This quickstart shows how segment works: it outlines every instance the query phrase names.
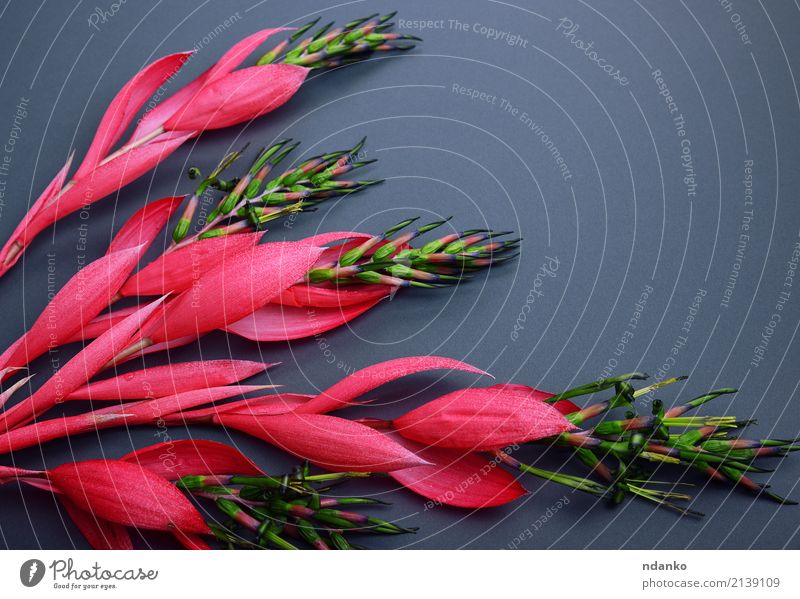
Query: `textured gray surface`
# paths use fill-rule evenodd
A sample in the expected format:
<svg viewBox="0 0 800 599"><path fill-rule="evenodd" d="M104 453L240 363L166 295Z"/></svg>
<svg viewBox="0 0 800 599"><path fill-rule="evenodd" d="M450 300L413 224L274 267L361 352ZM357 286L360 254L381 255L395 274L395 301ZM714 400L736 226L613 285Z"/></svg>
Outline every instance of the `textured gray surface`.
<svg viewBox="0 0 800 599"><path fill-rule="evenodd" d="M111 234L144 202L191 188L182 174L187 164L210 165L227 149L249 139L257 144L289 134L303 140L307 154L369 136L368 156L381 158L369 173L389 178L384 186L299 219L291 228L274 227L271 239L303 237L318 230L379 230L409 215L453 216L455 228L491 226L519 230L525 239L521 260L453 290L407 292L342 329L318 340L263 346L213 333L202 340L203 357L249 357L284 362L271 379L301 393L331 385L349 368L404 355L434 353L460 358L491 371L498 379L560 389L611 373L638 369L692 375L663 394L666 401L684 400L716 386L740 386L741 392L726 403L738 416L758 415L758 436L798 436L798 289L784 286L788 262L798 241L800 102L794 74L800 55L800 12L794 3L735 2L728 12L723 3L643 2L423 2L402 2L402 21L435 21L440 28L418 32L426 41L412 53L317 76L285 107L249 126L214 132L175 153L154 172L93 207L85 220L74 214L36 242L18 267L0 282L1 344L6 347L46 305L48 253L59 286L85 261L101 256ZM386 2L352 2L330 10L321 2L290 3L148 1L127 2L104 22L90 15L112 3L12 2L0 10L0 137L15 135L2 207L0 233L5 238L72 147L84 152L107 101L135 71L158 55L202 45L183 78L202 71L234 41L262 27L305 22L319 10L324 18L342 20L395 6ZM614 510L577 494L541 526L534 525L566 493L528 478L533 494L515 505L479 513L425 507L423 500L381 481L363 487L393 501L390 514L422 529L415 537L376 540L374 545L426 548L503 548L530 529L522 548L799 548L800 512L694 479L704 521L682 520L638 502ZM44 492L0 489L0 546L15 548L87 546ZM26 466L54 465L68 459L123 455L133 446L160 440L148 428L83 436L18 453L16 460ZM380 405L359 412L389 417L474 379L453 373L415 377L385 387ZM274 472L293 461L243 435L230 438ZM782 291L791 292L758 367L750 364ZM800 463L787 459L774 476L774 486L796 496ZM587 43L620 74L608 75L572 42ZM745 203L744 161L753 160L752 206ZM659 69L676 105L672 114L653 73ZM226 438L219 430L172 431L172 435ZM534 301L516 341L511 334L529 297ZM682 330L697 292L704 295L688 332ZM198 358L198 348L184 348L173 353L175 360ZM45 358L34 364L40 383L52 367ZM555 276L536 276L548 260L558 261ZM150 534L139 543L161 546L166 540ZM636 305L643 291L652 288L640 316ZM541 463L557 467L556 455L545 455ZM27 114L13 123L22 99ZM686 119L683 138L673 117Z"/></svg>

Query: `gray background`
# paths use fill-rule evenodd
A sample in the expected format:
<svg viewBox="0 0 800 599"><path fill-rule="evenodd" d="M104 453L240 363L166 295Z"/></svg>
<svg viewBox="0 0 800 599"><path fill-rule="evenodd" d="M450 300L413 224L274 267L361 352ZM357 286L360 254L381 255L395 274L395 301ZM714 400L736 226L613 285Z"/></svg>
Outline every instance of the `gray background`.
<svg viewBox="0 0 800 599"><path fill-rule="evenodd" d="M288 134L303 141L307 155L350 143L366 134L368 156L381 159L368 173L389 178L382 187L300 218L290 227L274 226L269 239L299 238L318 231L354 229L376 232L408 216L454 216L453 227L515 228L525 239L520 260L452 290L406 292L324 339L335 358L332 365L316 339L267 346L215 333L202 339L202 356L283 360L270 379L300 393L327 387L343 376L343 370L405 355L433 353L460 358L491 371L497 378L555 390L636 368L655 373L669 357L698 289L706 294L670 374L690 374L692 379L661 394L668 403L686 400L716 386L740 386L738 396L719 400L716 411L758 417L757 436L798 436L798 293L793 288L760 366L752 367L753 350L775 309L798 233L800 105L795 72L800 54L800 10L794 2L736 2L729 13L718 2L498 2L480 1L402 2L402 20L444 20L440 30L419 32L426 41L411 53L316 76L285 107L251 125L209 133L175 153L152 173L92 207L87 221L74 214L37 240L19 265L0 284L1 344L7 346L31 323L47 302L47 252L53 253L59 286L77 270L80 253L88 260L101 256L111 235L143 202L192 189L183 174L190 163L209 168L223 152L248 140L258 145ZM128 2L95 30L87 21L96 8L110 10L111 2L11 2L0 8L0 137L5 143L21 97L30 101L12 157L0 230L5 239L72 148L84 152L107 102L135 71L159 55L203 45L178 81L189 81L239 38L266 26L303 23L318 14L341 21L397 6L383 1L348 2L331 10L321 1L303 2ZM705 520L687 520L637 501L615 508L527 477L531 495L513 505L477 513L440 507L426 510L424 500L380 480L352 489L390 499L394 506L380 512L422 529L415 536L369 540L372 546L427 548L504 548L528 528L533 533L521 548L798 548L800 512L691 477ZM87 547L46 493L7 486L0 490L0 546L15 548ZM148 428L81 436L15 455L23 466L55 465L72 458L115 457L160 439ZM456 372L415 376L382 388L379 405L352 414L390 417L476 379ZM697 186L695 197L687 195L679 138L651 73L660 68L685 120ZM610 78L556 29L563 16L580 26L574 37L589 42L629 80L627 87ZM294 460L250 438L235 433L229 438L271 471L280 471ZM737 261L737 245L745 212L742 165L753 159L753 215L746 247ZM573 177L565 182L541 138L519 119L524 110L559 149ZM798 495L799 461L786 460L770 480L778 491ZM646 285L654 289L621 356L614 353ZM533 286L542 290L515 342L510 335ZM454 83L498 96L495 105L454 93ZM228 439L219 429L170 430L174 439L189 436ZM515 46L480 34L482 25L522 37ZM536 283L536 273L549 256L558 260L557 275ZM534 524L566 493L571 501L534 532ZM726 283L735 268L739 274L728 308L721 305ZM192 346L173 352L173 360L197 359L200 350ZM39 385L52 369L45 358L34 364ZM556 468L564 453L544 452L540 464ZM139 545L172 546L167 538L148 534ZM78 227L88 223L88 249L80 252ZM212 40L208 34L234 14L234 24ZM735 13L751 38L744 44L731 18ZM520 110L516 117L500 108L501 97Z"/></svg>

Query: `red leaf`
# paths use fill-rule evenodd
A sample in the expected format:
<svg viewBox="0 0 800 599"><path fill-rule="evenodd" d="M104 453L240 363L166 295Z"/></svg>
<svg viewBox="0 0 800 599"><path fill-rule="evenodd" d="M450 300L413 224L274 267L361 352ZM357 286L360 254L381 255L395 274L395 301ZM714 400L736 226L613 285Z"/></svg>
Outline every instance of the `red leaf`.
<svg viewBox="0 0 800 599"><path fill-rule="evenodd" d="M279 107L291 98L305 80L309 69L300 66L281 64L270 64L237 70L204 85L196 95L164 122L163 128L168 131L199 131L222 128L249 121Z"/></svg>
<svg viewBox="0 0 800 599"><path fill-rule="evenodd" d="M119 524L101 519L77 506L74 502L62 494L58 498L66 512L89 543L93 550L132 550L133 546L130 536L126 528Z"/></svg>
<svg viewBox="0 0 800 599"><path fill-rule="evenodd" d="M110 253L133 247L141 246L140 253L146 252L158 234L164 227L172 215L182 202L184 196L175 196L173 197L166 197L147 205L135 213L125 224L113 239L106 253Z"/></svg>
<svg viewBox="0 0 800 599"><path fill-rule="evenodd" d="M175 480L188 475L221 475L225 474L262 475L263 471L238 450L225 444L207 440L178 440L156 444L132 452L120 459L123 461L133 463L149 470L169 480Z"/></svg>
<svg viewBox="0 0 800 599"><path fill-rule="evenodd" d="M274 416L259 416L223 413L215 416L214 421L228 428L236 429L261 439L301 458L306 459L323 468L334 471L388 472L398 469L424 465L425 461L379 432L361 424L352 421L325 415L288 413Z"/></svg>
<svg viewBox="0 0 800 599"><path fill-rule="evenodd" d="M184 495L165 479L137 465L115 460L92 460L65 464L49 471L48 477L77 507L93 514L99 518L140 529L177 530L186 533L206 534L210 532L201 515Z"/></svg>
<svg viewBox="0 0 800 599"><path fill-rule="evenodd" d="M457 391L438 398L402 416L394 421L395 428L405 437L425 444L475 451L498 449L513 443L522 443L547 437L575 429L557 410L544 402L498 389L486 389L474 388Z"/></svg>
<svg viewBox="0 0 800 599"><path fill-rule="evenodd" d="M63 401L71 393L95 375L104 365L129 344L131 336L162 302L163 298L147 305L131 315L89 344L46 381L33 395L0 415L0 431L7 430L24 423L41 414L54 405Z"/></svg>
<svg viewBox="0 0 800 599"><path fill-rule="evenodd" d="M86 266L73 276L51 300L26 334L0 356L0 367L13 366L23 366L52 348L68 342L106 307L137 263L140 255L139 248L132 248L102 257Z"/></svg>
<svg viewBox="0 0 800 599"><path fill-rule="evenodd" d="M298 339L317 335L341 326L377 305L379 299L360 304L352 305L341 308L299 308L275 304L268 304L230 325L223 327L226 331L254 341L266 342Z"/></svg>
<svg viewBox="0 0 800 599"><path fill-rule="evenodd" d="M519 498L527 493L523 486L514 477L496 463L490 462L474 453L436 447L429 447L404 438L396 433L386 433L393 439L429 462L430 465L392 471L390 476L407 488L437 503L465 508L482 508L503 505Z"/></svg>
<svg viewBox="0 0 800 599"><path fill-rule="evenodd" d="M233 46L221 57L217 63L190 83L146 113L139 123L129 143L141 138L162 126L164 122L193 98L203 85L228 73L240 65L242 61L272 34L286 30L282 28L275 29L264 29L245 38Z"/></svg>
<svg viewBox="0 0 800 599"><path fill-rule="evenodd" d="M73 400L110 400L141 399L166 396L190 390L221 386L239 382L269 368L273 364L240 360L208 360L164 365L131 372L85 385L71 393L66 399Z"/></svg>
<svg viewBox="0 0 800 599"><path fill-rule="evenodd" d="M126 296L161 295L172 292L176 293L189 289L198 278L222 262L256 246L265 232L250 233L204 239L192 243L179 249L164 254L133 275L122 287L119 294Z"/></svg>
<svg viewBox="0 0 800 599"><path fill-rule="evenodd" d="M367 367L348 376L331 387L306 404L296 409L297 413L323 413L346 407L353 404L356 398L384 384L409 375L425 371L438 369L457 370L487 375L484 371L455 359L433 356L417 356L400 358L383 362Z"/></svg>
<svg viewBox="0 0 800 599"><path fill-rule="evenodd" d="M175 53L158 59L137 73L118 93L107 108L84 160L73 178L78 179L86 175L96 168L99 162L106 157L110 149L117 142L142 106L158 89L164 82L176 73L194 52L193 51Z"/></svg>
<svg viewBox="0 0 800 599"><path fill-rule="evenodd" d="M206 332L226 326L239 320L263 306L304 275L320 254L321 249L298 243L287 242L262 245L230 257L201 276L192 288L184 292L173 301L159 318L145 328L142 335L156 343L190 335L198 336Z"/></svg>

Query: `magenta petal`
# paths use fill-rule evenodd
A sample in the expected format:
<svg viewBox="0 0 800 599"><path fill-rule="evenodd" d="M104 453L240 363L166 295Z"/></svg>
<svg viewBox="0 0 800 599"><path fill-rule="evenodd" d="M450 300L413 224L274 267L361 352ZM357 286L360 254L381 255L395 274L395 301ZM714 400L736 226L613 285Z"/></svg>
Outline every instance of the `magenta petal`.
<svg viewBox="0 0 800 599"><path fill-rule="evenodd" d="M297 409L297 413L323 413L346 407L352 404L356 398L384 384L409 375L429 370L445 369L450 370L458 370L486 375L487 373L461 361L449 358L433 356L416 356L395 359L372 365L356 372L348 376L320 394L314 399Z"/></svg>
<svg viewBox="0 0 800 599"><path fill-rule="evenodd" d="M339 308L372 302L388 297L394 292L395 288L382 285L354 285L340 288L332 287L325 287L304 283L299 283L286 290L274 300L274 303L292 307L333 308Z"/></svg>
<svg viewBox="0 0 800 599"><path fill-rule="evenodd" d="M272 304L268 304L234 323L225 327L226 331L254 341L265 342L293 340L317 335L341 326L375 306L381 299L339 308L301 308Z"/></svg>
<svg viewBox="0 0 800 599"><path fill-rule="evenodd" d="M249 67L232 72L204 85L191 100L164 123L164 129L168 131L199 131L222 128L249 121L279 107L291 98L305 80L310 69L293 65L277 64Z"/></svg>
<svg viewBox="0 0 800 599"><path fill-rule="evenodd" d="M139 465L169 480L175 480L188 475L221 475L225 474L260 475L264 472L238 450L222 443L208 440L178 440L164 442L136 450L124 456L121 460Z"/></svg>
<svg viewBox="0 0 800 599"><path fill-rule="evenodd" d="M262 372L272 365L266 363L241 360L210 360L163 365L127 373L111 378L90 383L72 392L67 399L72 400L118 400L156 398L192 390L226 385L238 382Z"/></svg>
<svg viewBox="0 0 800 599"><path fill-rule="evenodd" d="M166 197L148 204L130 217L110 243L107 253L139 246L142 254L147 251L157 235L164 227L172 215L182 202L184 196L176 196L172 197Z"/></svg>
<svg viewBox="0 0 800 599"><path fill-rule="evenodd" d="M214 420L226 427L236 429L261 439L301 458L306 459L323 468L334 471L384 472L426 464L427 462L379 432L361 424L352 421L325 415L291 413L273 416L259 416L223 413L216 416Z"/></svg>
<svg viewBox="0 0 800 599"><path fill-rule="evenodd" d="M155 93L162 84L179 70L193 52L174 53L156 60L134 76L118 93L110 104L103 117L90 147L74 178L79 179L94 170L102 159L106 157L110 150L119 139L144 103Z"/></svg>
<svg viewBox="0 0 800 599"><path fill-rule="evenodd" d="M443 448L426 446L407 439L396 433L385 432L394 440L426 460L430 465L392 471L390 476L405 487L437 503L459 507L475 509L503 505L524 496L527 492L514 476L505 470L498 463L492 463L475 453Z"/></svg>

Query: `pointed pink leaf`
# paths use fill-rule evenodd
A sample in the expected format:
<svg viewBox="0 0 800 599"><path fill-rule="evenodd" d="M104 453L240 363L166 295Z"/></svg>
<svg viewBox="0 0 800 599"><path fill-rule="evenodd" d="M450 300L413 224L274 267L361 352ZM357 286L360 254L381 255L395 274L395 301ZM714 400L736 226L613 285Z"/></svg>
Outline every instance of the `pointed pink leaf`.
<svg viewBox="0 0 800 599"><path fill-rule="evenodd" d="M8 430L39 416L54 405L63 401L67 396L94 376L101 368L130 343L131 336L162 302L163 298L152 302L131 315L89 344L54 374L31 396L0 415L0 431Z"/></svg>
<svg viewBox="0 0 800 599"><path fill-rule="evenodd" d="M394 425L398 432L405 437L425 444L474 451L498 449L507 445L541 439L575 429L556 409L542 401L497 389L470 388L450 393L425 404L395 420Z"/></svg>
<svg viewBox="0 0 800 599"><path fill-rule="evenodd" d="M407 488L437 503L459 507L476 509L504 505L528 493L514 476L495 463L489 461L474 453L436 447L429 447L407 439L396 433L387 433L391 438L416 454L428 461L430 465L392 471L390 476Z"/></svg>
<svg viewBox="0 0 800 599"><path fill-rule="evenodd" d="M201 409L178 413L167 418L168 423L177 422L203 423L211 422L214 416L224 413L267 416L282 414L293 411L297 406L301 405L311 399L313 395L285 393L253 398L249 398Z"/></svg>
<svg viewBox="0 0 800 599"><path fill-rule="evenodd" d="M230 73L204 85L190 101L167 120L163 126L166 131L199 131L222 128L249 121L276 109L290 99L303 83L310 69L293 65L277 64L244 68Z"/></svg>
<svg viewBox="0 0 800 599"><path fill-rule="evenodd" d="M102 257L86 266L70 279L53 298L26 334L0 357L0 366L23 366L50 349L71 341L93 319L106 307L137 263L140 255L140 248L131 248Z"/></svg>
<svg viewBox="0 0 800 599"><path fill-rule="evenodd" d="M131 372L114 377L94 382L77 389L68 396L67 400L117 400L157 398L197 389L222 386L238 382L268 369L272 364L242 360L208 360L164 365Z"/></svg>
<svg viewBox="0 0 800 599"><path fill-rule="evenodd" d="M259 438L301 458L306 459L323 468L335 471L385 472L403 468L424 465L425 461L379 432L361 424L352 421L325 415L288 413L274 416L261 416L222 413L214 418L215 422Z"/></svg>
<svg viewBox="0 0 800 599"><path fill-rule="evenodd" d="M217 63L190 83L146 113L139 123L129 143L141 138L162 126L164 122L190 101L204 85L228 73L237 67L262 43L271 35L286 29L280 28L276 29L264 29L245 38L233 46L221 57Z"/></svg>
<svg viewBox="0 0 800 599"><path fill-rule="evenodd" d="M169 480L176 480L187 475L221 475L228 474L251 475L262 475L263 471L238 450L225 444L208 440L180 440L161 443L134 451L124 456L121 460L139 465Z"/></svg>
<svg viewBox="0 0 800 599"><path fill-rule="evenodd" d="M97 167L98 163L104 158L119 139L144 103L155 93L162 84L179 70L194 52L193 51L175 53L158 59L136 74L118 93L107 108L84 160L75 175L75 179L85 176Z"/></svg>
<svg viewBox="0 0 800 599"><path fill-rule="evenodd" d="M74 502L62 494L59 496L59 500L70 518L89 543L92 549L99 550L132 550L133 546L130 536L126 528L119 524L101 519L77 506Z"/></svg>
<svg viewBox="0 0 800 599"><path fill-rule="evenodd" d="M297 409L298 414L322 413L346 407L353 404L356 398L384 384L409 375L425 371L438 369L457 370L487 375L484 371L458 360L434 356L415 356L395 359L369 366L350 375L320 394L314 399Z"/></svg>
<svg viewBox="0 0 800 599"><path fill-rule="evenodd" d="M209 530L202 516L186 497L173 485L158 475L137 465L115 460L91 460L62 465L49 471L49 478L76 506L102 519L137 528L171 531L176 530L188 533L208 534Z"/></svg>
<svg viewBox="0 0 800 599"><path fill-rule="evenodd" d="M133 149L99 166L86 176L74 180L74 184L52 203L42 208L32 220L26 234L30 239L58 220L113 193L152 169L166 158L192 136L185 133L165 133L146 144Z"/></svg>
<svg viewBox="0 0 800 599"><path fill-rule="evenodd" d="M338 308L298 308L273 304L268 304L236 322L224 328L228 332L255 341L265 342L293 340L317 335L341 326L375 306L381 299L359 304Z"/></svg>
<svg viewBox="0 0 800 599"><path fill-rule="evenodd" d="M265 232L250 233L204 239L192 243L179 249L164 254L133 275L123 286L120 292L123 296L160 295L171 292L176 293L190 288L194 282L207 271L235 255L251 249L257 245Z"/></svg>
<svg viewBox="0 0 800 599"><path fill-rule="evenodd" d="M189 335L197 335L232 324L263 306L304 275L320 254L321 249L298 243L286 242L262 245L233 256L203 274L192 288L184 292L169 305L162 316L144 329L142 336L149 338L155 343Z"/></svg>
<svg viewBox="0 0 800 599"><path fill-rule="evenodd" d="M141 246L141 253L146 252L158 234L164 227L172 215L179 206L183 200L183 196L164 197L156 202L150 203L135 213L123 226L113 239L106 253L110 253L133 247Z"/></svg>

